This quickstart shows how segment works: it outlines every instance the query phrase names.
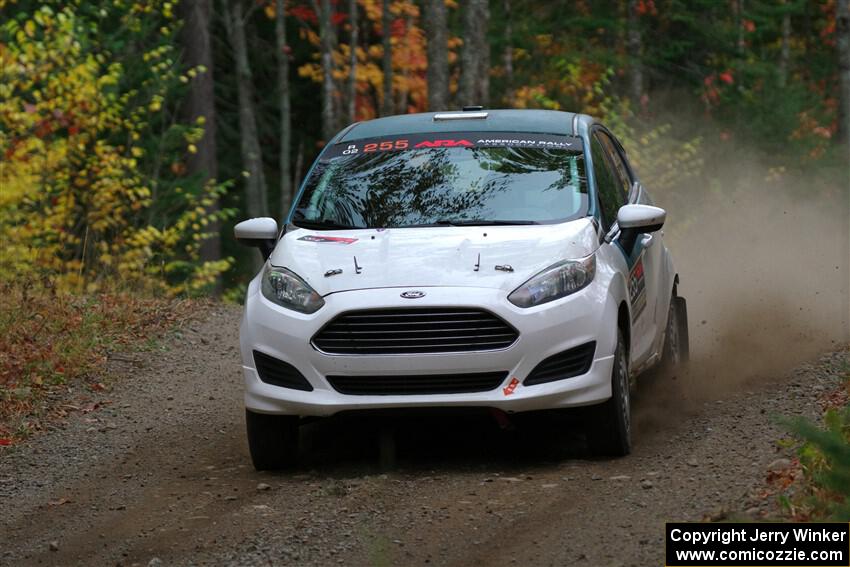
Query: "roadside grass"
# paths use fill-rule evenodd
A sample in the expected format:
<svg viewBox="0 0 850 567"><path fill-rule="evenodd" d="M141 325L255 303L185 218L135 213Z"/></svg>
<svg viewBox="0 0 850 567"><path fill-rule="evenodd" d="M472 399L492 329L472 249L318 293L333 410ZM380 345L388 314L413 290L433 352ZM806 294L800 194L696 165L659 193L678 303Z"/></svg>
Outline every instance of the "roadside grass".
<svg viewBox="0 0 850 567"><path fill-rule="evenodd" d="M144 296L128 290L112 289L94 294L67 294L42 283L9 281L0 283L0 447L13 445L41 426L41 422L64 393L103 390L108 382L106 363L111 353L156 348L156 341L167 331L176 327L202 305L202 301Z"/></svg>
<svg viewBox="0 0 850 567"><path fill-rule="evenodd" d="M823 401L823 426L804 418L786 419L782 422L801 442L797 449L797 457L802 475L802 486L794 494L781 496L780 501L787 514L795 520L819 520L850 521L850 364L844 364L840 383Z"/></svg>

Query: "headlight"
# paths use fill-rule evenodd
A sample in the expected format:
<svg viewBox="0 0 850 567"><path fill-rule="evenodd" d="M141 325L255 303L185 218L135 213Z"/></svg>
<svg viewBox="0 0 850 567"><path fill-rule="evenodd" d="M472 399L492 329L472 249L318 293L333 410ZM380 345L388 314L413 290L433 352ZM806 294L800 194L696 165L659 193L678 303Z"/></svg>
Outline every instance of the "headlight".
<svg viewBox="0 0 850 567"><path fill-rule="evenodd" d="M553 265L534 276L507 296L510 302L519 307L526 308L545 303L567 296L582 289L591 283L595 274L595 254L582 259L573 261L563 261Z"/></svg>
<svg viewBox="0 0 850 567"><path fill-rule="evenodd" d="M324 305L323 298L303 280L292 272L284 268L276 268L266 264L262 279L262 293L269 300L283 307L307 314L312 314Z"/></svg>

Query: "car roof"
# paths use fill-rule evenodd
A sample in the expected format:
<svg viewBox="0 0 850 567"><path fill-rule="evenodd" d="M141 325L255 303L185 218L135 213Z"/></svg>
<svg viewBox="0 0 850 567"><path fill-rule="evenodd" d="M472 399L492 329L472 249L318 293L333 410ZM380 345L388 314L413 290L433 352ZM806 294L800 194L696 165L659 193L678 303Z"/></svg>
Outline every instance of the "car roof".
<svg viewBox="0 0 850 567"><path fill-rule="evenodd" d="M569 135L576 135L574 128L574 118L578 117L583 120L593 120L587 116L563 111L527 109L478 109L471 111L459 111L433 112L392 116L356 123L339 133L333 142L338 143L362 139L417 133L466 132L518 132ZM435 115L441 114L461 115L470 114L469 119L451 119L445 120L435 119ZM473 116L481 113L487 113L485 120Z"/></svg>

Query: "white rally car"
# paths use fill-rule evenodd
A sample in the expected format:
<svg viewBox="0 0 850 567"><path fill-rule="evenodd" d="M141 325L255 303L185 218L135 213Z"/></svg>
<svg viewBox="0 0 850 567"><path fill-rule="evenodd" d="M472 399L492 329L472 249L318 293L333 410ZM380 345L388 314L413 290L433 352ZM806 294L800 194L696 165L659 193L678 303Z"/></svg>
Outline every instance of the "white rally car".
<svg viewBox="0 0 850 567"><path fill-rule="evenodd" d="M236 239L259 248L267 262L248 287L241 333L248 441L256 469L277 469L296 462L300 418L353 410L439 406L488 407L510 412L594 406L587 441L601 452L621 456L631 451L630 391L638 374L662 362L676 368L688 356L686 303L677 293L678 276L661 235L666 213L654 205L630 166L622 146L603 125L586 115L536 110L471 110L396 116L351 125L332 139L313 164L282 230L269 218L249 219L235 226Z"/></svg>

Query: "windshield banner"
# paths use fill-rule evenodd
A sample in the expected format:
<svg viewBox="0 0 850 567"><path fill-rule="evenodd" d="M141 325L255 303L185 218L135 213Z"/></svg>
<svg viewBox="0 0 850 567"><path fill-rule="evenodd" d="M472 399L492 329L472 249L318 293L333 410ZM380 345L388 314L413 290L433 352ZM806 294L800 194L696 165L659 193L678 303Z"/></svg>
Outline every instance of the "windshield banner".
<svg viewBox="0 0 850 567"><path fill-rule="evenodd" d="M582 141L579 137L550 134L506 132L445 132L443 133L418 133L357 140L339 143L327 148L322 156L323 159L364 154L415 149L448 148L486 148L503 147L569 150L575 152L582 152Z"/></svg>

